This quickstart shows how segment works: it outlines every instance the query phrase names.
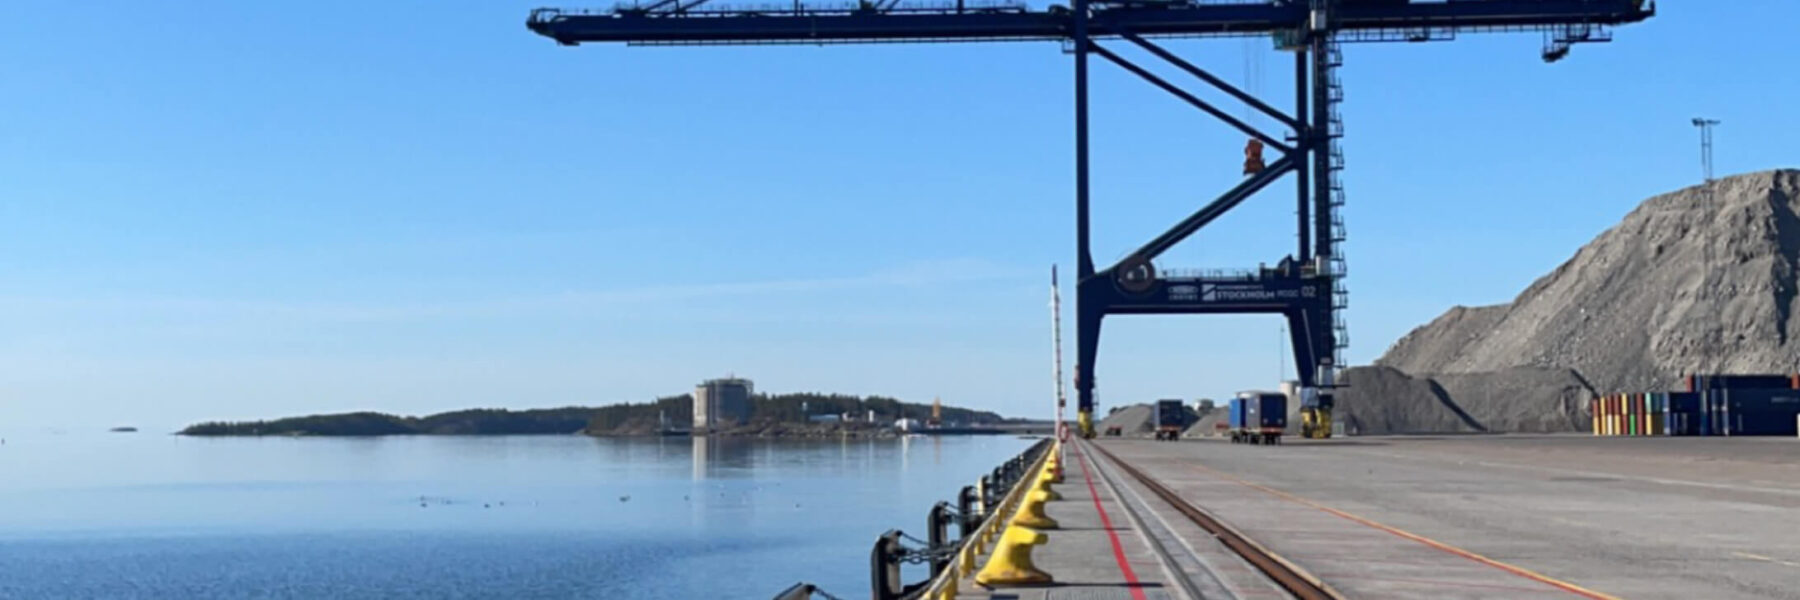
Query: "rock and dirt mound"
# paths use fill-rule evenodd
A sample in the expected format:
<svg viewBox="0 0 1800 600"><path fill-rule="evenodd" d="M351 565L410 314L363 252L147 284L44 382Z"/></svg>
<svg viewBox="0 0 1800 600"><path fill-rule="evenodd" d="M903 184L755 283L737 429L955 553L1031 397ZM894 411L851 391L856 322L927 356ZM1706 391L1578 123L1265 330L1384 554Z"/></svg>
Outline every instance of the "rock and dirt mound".
<svg viewBox="0 0 1800 600"><path fill-rule="evenodd" d="M1595 393L1573 370L1524 367L1486 373L1444 374L1431 377L1409 375L1393 368L1376 366L1347 369L1344 374L1345 388L1338 390L1338 415L1348 433L1364 435L1419 433L1572 432L1587 426L1587 402Z"/></svg>
<svg viewBox="0 0 1800 600"><path fill-rule="evenodd" d="M1458 307L1402 338L1376 364L1415 374L1484 373L1520 367L1573 369L1595 389L1611 391L1667 389L1676 386L1685 373L1786 373L1800 361L1800 319L1792 318L1800 307L1796 278L1800 270L1800 170L1778 170L1741 175L1651 198L1507 304L1474 308Z"/></svg>
<svg viewBox="0 0 1800 600"><path fill-rule="evenodd" d="M1787 373L1800 365L1800 319L1792 318L1800 306L1800 170L1778 170L1736 176L1649 199L1507 304L1479 307L1456 307L1400 339L1374 366L1346 370L1337 408L1349 431L1366 434L1433 432L1545 432L1582 430L1588 427L1588 401L1597 393L1672 389L1686 373Z"/></svg>
<svg viewBox="0 0 1800 600"><path fill-rule="evenodd" d="M1221 405L1207 412L1198 414L1197 420L1184 431L1183 436L1188 437L1216 436L1221 434L1224 430L1219 429L1220 425L1228 425L1228 405Z"/></svg>
<svg viewBox="0 0 1800 600"><path fill-rule="evenodd" d="M1154 415L1154 408L1147 404L1136 404L1119 407L1109 412L1095 427L1095 431L1104 433L1114 427L1120 427L1123 436L1131 436L1147 434L1152 430L1152 419Z"/></svg>

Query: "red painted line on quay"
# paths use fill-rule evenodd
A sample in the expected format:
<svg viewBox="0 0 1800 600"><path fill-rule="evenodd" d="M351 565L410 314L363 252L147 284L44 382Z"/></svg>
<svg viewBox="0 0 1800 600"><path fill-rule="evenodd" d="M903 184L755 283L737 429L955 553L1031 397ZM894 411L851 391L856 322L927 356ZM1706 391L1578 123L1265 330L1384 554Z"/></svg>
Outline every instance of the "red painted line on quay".
<svg viewBox="0 0 1800 600"><path fill-rule="evenodd" d="M1146 600L1146 595L1140 588L1140 584L1125 555L1121 543L1101 502L1089 470L1085 451L1077 443L1077 456L1082 468L1084 480L1089 490L1095 508L1100 518L1103 529L1107 532L1115 559L1126 582L1134 600Z"/></svg>

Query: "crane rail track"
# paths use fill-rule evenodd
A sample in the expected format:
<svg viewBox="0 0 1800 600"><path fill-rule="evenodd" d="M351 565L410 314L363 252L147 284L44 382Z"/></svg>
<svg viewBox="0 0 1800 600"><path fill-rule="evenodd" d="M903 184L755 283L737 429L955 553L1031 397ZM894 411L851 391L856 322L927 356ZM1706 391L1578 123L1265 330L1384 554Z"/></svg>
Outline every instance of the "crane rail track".
<svg viewBox="0 0 1800 600"><path fill-rule="evenodd" d="M1344 596L1323 581L1250 539L1179 496L1173 491L1119 458L1110 451L1095 443L1085 444L1105 456L1116 466L1201 528L1214 536L1227 548L1263 573L1279 587L1299 600L1345 600Z"/></svg>

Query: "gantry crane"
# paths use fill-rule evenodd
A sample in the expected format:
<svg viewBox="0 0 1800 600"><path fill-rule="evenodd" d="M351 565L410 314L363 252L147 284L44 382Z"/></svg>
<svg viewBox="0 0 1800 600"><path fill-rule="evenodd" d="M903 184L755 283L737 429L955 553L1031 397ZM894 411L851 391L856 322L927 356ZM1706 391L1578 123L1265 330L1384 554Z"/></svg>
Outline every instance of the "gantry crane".
<svg viewBox="0 0 1800 600"><path fill-rule="evenodd" d="M960 0L926 6L898 0L864 0L845 6L813 5L799 0L773 7L726 7L699 0L655 0L649 3L598 11L547 9L531 11L527 27L566 46L603 41L640 45L723 45L975 41L1060 41L1069 44L1074 59L1076 244L1077 248L1077 424L1082 435L1092 437L1098 341L1103 318L1112 314L1278 313L1287 319L1300 382L1306 391L1302 417L1308 437L1329 436L1336 372L1349 337L1340 312L1347 307L1346 265L1340 245L1344 238L1340 102L1344 93L1335 71L1342 63L1341 42L1446 42L1463 33L1535 31L1545 34L1544 61L1562 60L1576 43L1611 41L1610 26L1640 22L1655 15L1654 2L1629 0L1071 0L1069 4L1035 8L1013 1ZM1115 264L1097 270L1089 249L1089 192L1088 57L1095 54L1249 136L1242 181ZM1297 251L1269 267L1237 272L1172 272L1155 266L1159 256L1288 173L1296 175ZM1270 36L1294 55L1295 95L1291 114L1245 92L1153 42L1161 37ZM1262 131L1110 49L1114 41L1135 46L1282 125L1281 136ZM1265 149L1279 155L1265 162Z"/></svg>

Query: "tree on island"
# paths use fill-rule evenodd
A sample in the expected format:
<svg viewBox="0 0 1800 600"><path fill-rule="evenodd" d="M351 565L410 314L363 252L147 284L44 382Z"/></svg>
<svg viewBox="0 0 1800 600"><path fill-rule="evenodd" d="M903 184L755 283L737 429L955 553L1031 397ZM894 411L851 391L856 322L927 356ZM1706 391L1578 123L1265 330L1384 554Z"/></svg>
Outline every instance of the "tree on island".
<svg viewBox="0 0 1800 600"><path fill-rule="evenodd" d="M679 429L691 428L693 400L688 394L658 398L648 402L620 404L600 407L571 407L525 410L471 409L417 417L399 416L376 412L359 412L240 422L209 421L187 427L179 434L198 436L250 436L269 435L314 436L443 435L553 434L640 435L653 434L665 425ZM905 403L890 397L813 393L759 394L752 397L752 423L807 423L813 415L847 415L858 421L874 411L878 424L889 424L900 418L924 420L932 410L927 404ZM1005 420L997 413L945 406L942 413L947 422L976 425L998 423Z"/></svg>

